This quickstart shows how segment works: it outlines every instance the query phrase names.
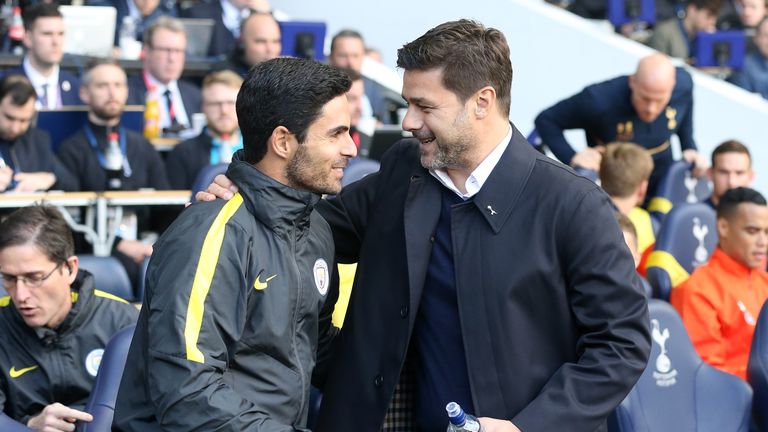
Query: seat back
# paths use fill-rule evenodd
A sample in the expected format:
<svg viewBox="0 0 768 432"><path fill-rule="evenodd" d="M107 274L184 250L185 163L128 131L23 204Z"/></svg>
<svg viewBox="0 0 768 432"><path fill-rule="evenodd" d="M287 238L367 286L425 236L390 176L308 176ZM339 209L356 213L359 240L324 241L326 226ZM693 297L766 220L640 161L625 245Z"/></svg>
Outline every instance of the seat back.
<svg viewBox="0 0 768 432"><path fill-rule="evenodd" d="M715 211L708 206L702 203L694 204L680 204L671 210L658 233L654 250L648 257L646 277L654 289L654 297L668 300L671 289L683 282L688 278L695 268L707 262L718 242Z"/></svg>
<svg viewBox="0 0 768 432"><path fill-rule="evenodd" d="M195 202L195 196L198 191L206 190L216 176L226 172L228 164L224 163L207 165L199 171L193 183L191 201Z"/></svg>
<svg viewBox="0 0 768 432"><path fill-rule="evenodd" d="M763 306L757 321L751 347L748 364L747 375L748 381L754 390L753 407L754 422L760 431L768 431L768 301Z"/></svg>
<svg viewBox="0 0 768 432"><path fill-rule="evenodd" d="M705 177L692 177L691 166L688 162L681 160L671 164L659 182L655 195L650 201L648 205L648 210L652 216L661 222L663 222L666 216L674 206L683 203L696 203L704 201L711 195L711 191L708 179Z"/></svg>
<svg viewBox="0 0 768 432"><path fill-rule="evenodd" d="M704 363L696 352L680 317L671 305L661 300L651 299L649 303L652 338L652 349L647 367L630 393L616 409L611 424L613 430L622 432L715 431L747 432L749 427L752 391L747 383L735 376L721 371Z"/></svg>
<svg viewBox="0 0 768 432"><path fill-rule="evenodd" d="M380 167L380 162L370 159L359 157L351 160L344 171L344 175L342 179L342 185L345 186L361 179L367 175L378 171Z"/></svg>
<svg viewBox="0 0 768 432"><path fill-rule="evenodd" d="M117 395L133 334L135 329L135 325L131 325L122 329L112 336L104 351L95 382L84 410L93 416L93 422L78 422L75 429L79 432L107 432L111 430Z"/></svg>
<svg viewBox="0 0 768 432"><path fill-rule="evenodd" d="M107 292L128 301L134 301L135 299L131 283L126 271L120 262L115 258L110 256L78 255L80 268L84 269L93 274L96 289Z"/></svg>

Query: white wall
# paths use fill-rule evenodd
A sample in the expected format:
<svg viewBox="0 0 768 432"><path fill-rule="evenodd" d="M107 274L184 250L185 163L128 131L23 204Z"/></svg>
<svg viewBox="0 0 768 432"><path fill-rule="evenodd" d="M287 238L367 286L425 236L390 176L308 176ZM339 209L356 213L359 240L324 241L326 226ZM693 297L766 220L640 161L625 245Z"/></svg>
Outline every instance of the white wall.
<svg viewBox="0 0 768 432"><path fill-rule="evenodd" d="M537 0L477 0L470 2L450 0L438 2L413 0L387 0L379 2L344 0L307 1L303 0L272 0L272 6L296 19L321 20L327 21L329 36L343 28L354 28L362 32L368 45L380 48L386 64L394 67L397 49L439 23L460 18L471 18L504 31L510 45L514 72L511 119L524 133L533 128L533 121L538 112L589 84L618 75L632 73L639 58L651 52L648 48L607 32L598 26ZM768 101L693 70L695 85L694 133L700 150L708 156L715 146L726 139L739 139L750 147L757 175L754 186L764 194L768 194ZM576 146L584 145L580 134L568 134Z"/></svg>

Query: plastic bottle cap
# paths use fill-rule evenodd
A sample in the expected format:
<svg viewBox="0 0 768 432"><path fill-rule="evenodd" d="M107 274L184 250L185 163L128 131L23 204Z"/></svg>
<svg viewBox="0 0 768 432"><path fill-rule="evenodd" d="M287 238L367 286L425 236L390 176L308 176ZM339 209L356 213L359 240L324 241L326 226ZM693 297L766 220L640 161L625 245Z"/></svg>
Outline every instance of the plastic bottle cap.
<svg viewBox="0 0 768 432"><path fill-rule="evenodd" d="M118 133L116 132L110 132L107 137L108 141L117 141L118 139Z"/></svg>

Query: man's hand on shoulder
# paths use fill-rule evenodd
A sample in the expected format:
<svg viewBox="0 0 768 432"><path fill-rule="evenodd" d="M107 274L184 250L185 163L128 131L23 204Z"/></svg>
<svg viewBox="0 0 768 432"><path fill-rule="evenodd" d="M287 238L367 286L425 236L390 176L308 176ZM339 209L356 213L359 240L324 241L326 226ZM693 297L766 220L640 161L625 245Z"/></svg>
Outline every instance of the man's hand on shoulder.
<svg viewBox="0 0 768 432"><path fill-rule="evenodd" d="M478 419L481 425L483 432L522 432L511 421L507 420L496 419L487 417L482 417Z"/></svg>
<svg viewBox="0 0 768 432"><path fill-rule="evenodd" d="M93 418L91 414L81 411L73 409L59 403L55 403L45 407L41 413L29 419L27 426L34 430L44 432L53 432L64 431L69 432L75 430L75 422L79 420L87 422L91 422Z"/></svg>
<svg viewBox="0 0 768 432"><path fill-rule="evenodd" d="M708 167L708 164L705 158L696 150L689 149L683 151L682 154L684 160L693 165L693 171L692 173L694 177L699 177L705 174Z"/></svg>
<svg viewBox="0 0 768 432"><path fill-rule="evenodd" d="M218 198L229 200L238 192L238 188L229 178L222 174L215 176L213 183L208 187L206 191L199 191L195 196L196 201L212 201Z"/></svg>
<svg viewBox="0 0 768 432"><path fill-rule="evenodd" d="M583 150L575 154L570 163L571 167L580 167L598 172L599 172L604 147L598 147L594 148L588 147Z"/></svg>

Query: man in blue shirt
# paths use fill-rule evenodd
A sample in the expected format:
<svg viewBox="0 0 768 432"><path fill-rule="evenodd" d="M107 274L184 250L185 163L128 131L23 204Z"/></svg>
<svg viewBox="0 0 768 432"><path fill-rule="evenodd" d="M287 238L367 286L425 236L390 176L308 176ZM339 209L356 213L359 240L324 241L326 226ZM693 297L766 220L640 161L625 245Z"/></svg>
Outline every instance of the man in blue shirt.
<svg viewBox="0 0 768 432"><path fill-rule="evenodd" d="M693 83L690 75L681 68L675 68L667 56L657 53L644 58L639 63L634 75L622 76L586 87L581 92L562 101L540 113L534 122L543 142L559 160L574 167L580 167L598 171L604 144L616 141L637 143L648 150L654 158L654 169L649 182L649 196L652 197L659 180L673 160L670 139L672 135L678 135L684 159L695 165L694 175L702 175L707 165L705 159L700 156L693 138L693 104L692 93ZM577 153L565 139L563 132L569 129L585 129L588 147Z"/></svg>
<svg viewBox="0 0 768 432"><path fill-rule="evenodd" d="M755 35L753 39L755 47L755 49L748 53L744 60L743 68L732 76L730 80L734 84L751 92L759 93L762 97L768 99L768 17L763 19L757 27Z"/></svg>

